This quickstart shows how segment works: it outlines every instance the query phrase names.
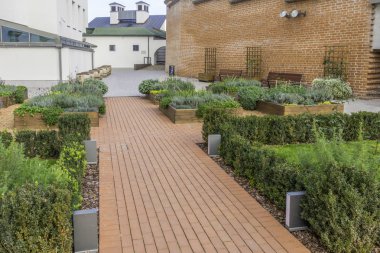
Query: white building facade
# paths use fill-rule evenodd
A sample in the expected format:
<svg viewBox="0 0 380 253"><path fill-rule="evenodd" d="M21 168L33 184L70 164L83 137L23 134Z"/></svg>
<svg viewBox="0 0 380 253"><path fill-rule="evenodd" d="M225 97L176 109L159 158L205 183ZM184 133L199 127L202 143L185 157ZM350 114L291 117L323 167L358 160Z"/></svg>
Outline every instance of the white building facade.
<svg viewBox="0 0 380 253"><path fill-rule="evenodd" d="M76 73L87 71L93 68L93 46L88 43L83 42L83 34L86 30L88 17L88 5L87 0L20 0L16 1L12 0L0 0L0 59L7 59L0 61L0 78L8 83L22 84L31 87L48 87L62 81L66 81L76 76Z"/></svg>
<svg viewBox="0 0 380 253"><path fill-rule="evenodd" d="M114 68L133 68L137 65L144 64L165 64L166 40L166 15L149 15L149 4L145 2L141 1L136 3L136 10L125 10L124 5L115 2L110 4L110 17L99 17L90 22L85 37L87 42L96 45L94 59L95 65L110 65Z"/></svg>

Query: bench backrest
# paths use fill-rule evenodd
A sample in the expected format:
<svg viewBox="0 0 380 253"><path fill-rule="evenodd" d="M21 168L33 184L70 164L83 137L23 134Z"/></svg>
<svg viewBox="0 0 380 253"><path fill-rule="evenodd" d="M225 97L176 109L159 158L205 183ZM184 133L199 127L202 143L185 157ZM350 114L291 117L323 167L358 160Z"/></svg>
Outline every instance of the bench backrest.
<svg viewBox="0 0 380 253"><path fill-rule="evenodd" d="M224 79L222 78L237 77L241 77L242 75L242 70L233 70L225 69L221 69L219 72L219 80L221 81Z"/></svg>
<svg viewBox="0 0 380 253"><path fill-rule="evenodd" d="M302 74L289 73L285 73L269 72L267 80L269 84L270 83L276 81L280 81L300 83L302 79Z"/></svg>

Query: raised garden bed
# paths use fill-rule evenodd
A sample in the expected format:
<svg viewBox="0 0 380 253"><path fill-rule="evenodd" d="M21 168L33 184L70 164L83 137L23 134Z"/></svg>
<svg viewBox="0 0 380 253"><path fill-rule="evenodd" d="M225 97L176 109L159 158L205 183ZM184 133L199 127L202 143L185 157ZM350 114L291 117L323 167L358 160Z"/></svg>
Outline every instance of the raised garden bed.
<svg viewBox="0 0 380 253"><path fill-rule="evenodd" d="M197 109L177 109L170 106L166 109L164 109L160 107L160 110L174 123L178 124L187 123L191 123L202 122L202 119L198 118L196 114Z"/></svg>
<svg viewBox="0 0 380 253"><path fill-rule="evenodd" d="M282 115L280 116L289 115L296 115L305 113L318 114L328 114L338 112L344 112L344 104L331 104L309 105L282 105L270 102L259 101L257 106L257 110L263 113L275 115Z"/></svg>
<svg viewBox="0 0 380 253"><path fill-rule="evenodd" d="M0 97L0 108L6 108L10 106L15 104L14 98L13 100L12 98L8 96L3 96L5 97Z"/></svg>
<svg viewBox="0 0 380 253"><path fill-rule="evenodd" d="M157 95L149 94L148 93L147 97L153 104L158 105L159 103L160 102L156 99Z"/></svg>
<svg viewBox="0 0 380 253"><path fill-rule="evenodd" d="M47 125L42 118L42 114L36 114L33 116L28 115L22 116L20 116L14 115L14 127L19 130L24 129L53 129L57 127L55 126L47 126ZM86 113L89 117L91 121L91 127L99 127L99 113L97 112L83 112L81 113ZM80 113L82 112L66 112L63 114L67 114Z"/></svg>

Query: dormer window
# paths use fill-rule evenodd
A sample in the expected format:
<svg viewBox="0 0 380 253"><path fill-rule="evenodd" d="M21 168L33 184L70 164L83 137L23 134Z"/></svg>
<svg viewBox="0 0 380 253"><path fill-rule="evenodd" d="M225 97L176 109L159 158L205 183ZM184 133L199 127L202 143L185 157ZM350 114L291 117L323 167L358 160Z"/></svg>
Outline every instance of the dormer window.
<svg viewBox="0 0 380 253"><path fill-rule="evenodd" d="M148 13L148 6L144 6L144 11L147 11Z"/></svg>
<svg viewBox="0 0 380 253"><path fill-rule="evenodd" d="M111 10L112 12L116 12L116 6L111 6Z"/></svg>
<svg viewBox="0 0 380 253"><path fill-rule="evenodd" d="M138 5L138 10L141 11L143 10L143 6L142 5Z"/></svg>

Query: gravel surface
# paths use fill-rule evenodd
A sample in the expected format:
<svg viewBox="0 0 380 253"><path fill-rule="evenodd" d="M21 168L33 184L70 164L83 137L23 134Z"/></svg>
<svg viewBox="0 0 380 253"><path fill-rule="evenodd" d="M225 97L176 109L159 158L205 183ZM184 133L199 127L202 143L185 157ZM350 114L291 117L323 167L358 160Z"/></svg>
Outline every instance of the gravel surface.
<svg viewBox="0 0 380 253"><path fill-rule="evenodd" d="M83 195L82 209L90 209L99 208L99 166L98 164L96 165L88 165L87 168L86 174L82 183L82 197Z"/></svg>

